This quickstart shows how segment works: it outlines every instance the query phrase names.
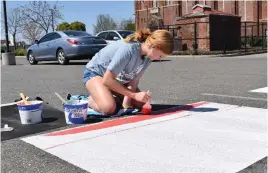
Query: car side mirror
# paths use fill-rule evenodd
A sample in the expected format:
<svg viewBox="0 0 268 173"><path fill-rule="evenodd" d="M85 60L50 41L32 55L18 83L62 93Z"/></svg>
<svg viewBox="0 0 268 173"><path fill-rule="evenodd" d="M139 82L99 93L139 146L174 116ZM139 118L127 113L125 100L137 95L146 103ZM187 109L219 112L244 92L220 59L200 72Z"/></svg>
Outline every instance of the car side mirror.
<svg viewBox="0 0 268 173"><path fill-rule="evenodd" d="M119 40L119 38L117 37L113 37L113 40Z"/></svg>
<svg viewBox="0 0 268 173"><path fill-rule="evenodd" d="M39 44L39 41L37 40L34 41L36 42L34 43Z"/></svg>

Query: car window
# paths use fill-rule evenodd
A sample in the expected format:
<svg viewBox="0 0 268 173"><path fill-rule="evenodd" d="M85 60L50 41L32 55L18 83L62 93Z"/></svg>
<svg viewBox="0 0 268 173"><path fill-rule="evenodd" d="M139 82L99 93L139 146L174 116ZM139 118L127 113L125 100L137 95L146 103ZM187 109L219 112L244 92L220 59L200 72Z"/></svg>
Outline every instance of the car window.
<svg viewBox="0 0 268 173"><path fill-rule="evenodd" d="M106 38L108 34L108 32L103 32L99 34L98 37L100 37L104 39L106 39Z"/></svg>
<svg viewBox="0 0 268 173"><path fill-rule="evenodd" d="M46 42L50 40L50 36L53 34L51 33L49 34L48 34L41 38L39 42L40 43Z"/></svg>
<svg viewBox="0 0 268 173"><path fill-rule="evenodd" d="M62 37L57 33L54 33L51 37L51 40L54 40L60 38Z"/></svg>
<svg viewBox="0 0 268 173"><path fill-rule="evenodd" d="M60 38L62 37L57 33L51 33L49 34L48 34L42 38L39 42L40 43L46 42Z"/></svg>
<svg viewBox="0 0 268 173"><path fill-rule="evenodd" d="M131 31L118 31L119 34L124 38L125 38L129 35L133 34L135 32Z"/></svg>
<svg viewBox="0 0 268 173"><path fill-rule="evenodd" d="M62 32L66 34L66 35L71 37L76 36L92 36L92 35L86 32L80 31L64 31Z"/></svg>
<svg viewBox="0 0 268 173"><path fill-rule="evenodd" d="M117 37L120 39L120 38L117 33L113 32L109 32L109 34L107 38L105 39L108 40L115 40L112 38Z"/></svg>

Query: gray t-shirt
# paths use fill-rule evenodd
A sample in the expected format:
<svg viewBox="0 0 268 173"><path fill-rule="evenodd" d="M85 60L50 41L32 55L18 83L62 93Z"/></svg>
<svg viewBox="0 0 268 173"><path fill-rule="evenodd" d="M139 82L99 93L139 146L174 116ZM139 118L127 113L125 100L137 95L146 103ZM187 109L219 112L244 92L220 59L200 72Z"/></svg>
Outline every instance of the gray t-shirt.
<svg viewBox="0 0 268 173"><path fill-rule="evenodd" d="M86 66L89 70L93 71L98 74L98 75L103 76L106 70L107 69L108 69L112 72L117 75L117 79L120 83L124 84L129 82L136 77L139 73L144 71L149 65L151 61L148 57L146 57L142 58L140 54L141 50L141 43L137 42L133 42L127 43L123 41L125 40L120 40L109 44L98 52L95 55L87 64Z"/></svg>

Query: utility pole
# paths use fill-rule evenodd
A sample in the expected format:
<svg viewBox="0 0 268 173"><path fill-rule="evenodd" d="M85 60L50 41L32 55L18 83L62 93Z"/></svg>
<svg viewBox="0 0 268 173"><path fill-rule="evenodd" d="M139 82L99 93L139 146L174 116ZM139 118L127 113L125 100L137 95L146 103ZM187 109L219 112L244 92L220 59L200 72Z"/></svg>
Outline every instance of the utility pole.
<svg viewBox="0 0 268 173"><path fill-rule="evenodd" d="M6 6L6 2L7 1L3 0L4 17L5 32L6 42L6 51L5 53L1 53L1 54L2 65L16 65L15 53L14 52L10 52L9 45L8 32L7 17Z"/></svg>
<svg viewBox="0 0 268 173"><path fill-rule="evenodd" d="M7 18L6 5L6 1L4 0L3 1L4 15L4 19L5 31L6 45L6 52L10 52L9 47L8 31Z"/></svg>

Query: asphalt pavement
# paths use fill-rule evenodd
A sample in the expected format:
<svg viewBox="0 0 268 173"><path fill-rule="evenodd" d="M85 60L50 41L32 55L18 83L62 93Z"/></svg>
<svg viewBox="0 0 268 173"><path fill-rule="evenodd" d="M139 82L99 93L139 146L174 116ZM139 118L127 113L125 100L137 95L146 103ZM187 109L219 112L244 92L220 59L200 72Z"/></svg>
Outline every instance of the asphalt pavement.
<svg viewBox="0 0 268 173"><path fill-rule="evenodd" d="M251 90L267 86L267 54L258 54L239 57L206 57L168 58L162 61L153 62L146 72L140 83L140 88L145 91L150 90L152 93L152 101L156 103L169 104L185 104L204 100L208 101L263 108L267 108L266 94L248 92ZM55 62L41 62L37 65L29 65L27 61L23 58L17 58L17 66L1 66L1 75L2 87L1 94L2 98L1 100L2 104L12 102L19 97L19 93L23 92L31 97L39 96L56 108L62 109L61 101L55 96L54 92L58 92L62 96L66 97L68 93L75 94L88 94L83 84L82 77L85 66L88 61L71 61L71 64L67 66L62 66Z"/></svg>
<svg viewBox="0 0 268 173"><path fill-rule="evenodd" d="M267 94L263 93L254 93L249 91L267 86L267 54L252 55L235 57L176 57L168 58L162 61L153 62L146 72L140 83L140 88L145 91L150 90L152 93L152 103L162 104L179 105L205 101L260 108L267 108ZM16 58L17 66L1 66L1 104L12 102L19 97L19 93L22 92L26 95L32 97L38 96L42 98L52 106L62 111L61 101L53 94L57 91L60 95L65 96L69 93L74 94L87 94L82 79L83 71L87 61L71 61L70 65L62 66L55 62L41 62L37 65L29 65L27 61L23 58ZM2 172L85 172L85 171L57 158L18 139L13 139L2 142ZM267 168L267 163L260 167L259 172L264 172Z"/></svg>

